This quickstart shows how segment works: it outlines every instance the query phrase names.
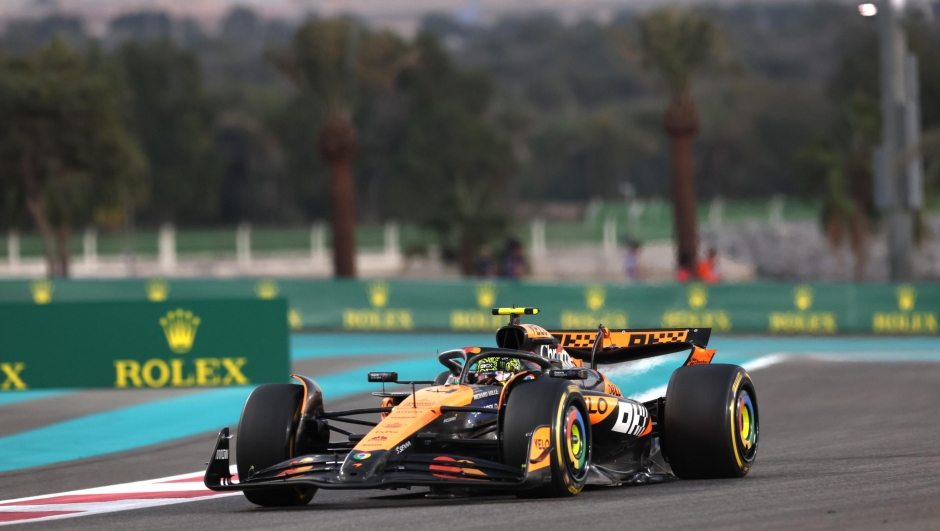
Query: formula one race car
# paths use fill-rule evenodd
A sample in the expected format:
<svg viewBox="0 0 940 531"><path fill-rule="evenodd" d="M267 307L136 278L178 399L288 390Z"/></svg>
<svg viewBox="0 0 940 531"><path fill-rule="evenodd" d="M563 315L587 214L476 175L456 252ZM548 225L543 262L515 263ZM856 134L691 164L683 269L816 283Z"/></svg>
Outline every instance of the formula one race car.
<svg viewBox="0 0 940 531"><path fill-rule="evenodd" d="M230 472L228 427L221 431L205 475L205 486L216 491L242 490L250 502L263 506L290 506L307 504L319 488L348 489L431 487L433 492L509 489L521 497L576 496L585 485L623 485L667 481L677 478L732 478L745 476L754 462L758 443L758 409L754 386L745 369L734 365L710 364L716 351L706 349L711 329L668 329L609 331L602 325L595 331L549 331L533 324L520 324L520 315L538 313L534 308L494 308L496 315L509 315L509 323L496 332L497 348L471 347L447 351L438 356L447 370L432 381L399 381L395 372L369 373L368 380L383 383L382 407L345 411L324 412L321 387L305 376L292 376L302 384L266 384L255 389L244 406L237 434L237 483ZM685 364L673 372L664 397L642 403L628 398L596 368L689 350ZM366 434L353 434L334 425L335 421L371 427ZM408 391L385 392L385 383L408 384ZM350 417L379 413L380 423ZM330 431L347 435L349 441L331 442Z"/></svg>

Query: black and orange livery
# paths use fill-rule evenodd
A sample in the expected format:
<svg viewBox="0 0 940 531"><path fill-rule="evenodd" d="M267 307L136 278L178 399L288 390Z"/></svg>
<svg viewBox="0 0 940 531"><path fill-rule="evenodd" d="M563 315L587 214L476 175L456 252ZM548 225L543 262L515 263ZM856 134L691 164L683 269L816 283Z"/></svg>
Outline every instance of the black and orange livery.
<svg viewBox="0 0 940 531"><path fill-rule="evenodd" d="M433 381L401 382L395 373L369 373L369 380L383 383L380 408L324 412L322 391L311 378L293 376L302 385L274 384L260 387L247 399L237 439L238 483L230 472L228 427L221 432L206 473L205 485L214 490L243 490L250 501L264 506L306 504L318 488L392 488L407 487L509 489L525 496L568 496L578 494L585 485L620 485L663 481L681 477L740 477L748 472L757 452L757 399L750 379L741 367L710 364L716 351L706 349L710 329L607 330L550 331L536 325L520 323L520 316L539 312L532 308L494 309L494 314L509 315L510 323L496 331L497 347L469 347L440 353L439 360L448 369ZM665 397L641 403L626 397L597 367L685 351L690 352L683 366L674 373ZM516 359L512 366L522 368L500 382L483 381L475 369L482 359ZM334 425L338 422L367 426L367 433L355 434ZM384 383L408 384L408 391L385 392ZM331 433L343 434L347 440L331 441ZM363 420L359 415L382 416L379 421Z"/></svg>

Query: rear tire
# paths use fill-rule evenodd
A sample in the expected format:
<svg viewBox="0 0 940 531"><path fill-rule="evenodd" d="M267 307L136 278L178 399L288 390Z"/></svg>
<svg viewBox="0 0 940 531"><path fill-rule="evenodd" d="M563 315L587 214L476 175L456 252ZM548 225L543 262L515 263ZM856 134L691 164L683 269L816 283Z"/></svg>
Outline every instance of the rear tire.
<svg viewBox="0 0 940 531"><path fill-rule="evenodd" d="M539 488L518 491L517 496L521 498L550 497L568 497L577 495L583 488L587 479L591 455L591 427L584 399L579 389L566 380L560 379L541 378L530 382L521 382L510 391L503 419L503 463L513 467L528 466L530 437L533 431L540 426L550 426L551 464L551 482Z"/></svg>
<svg viewBox="0 0 940 531"><path fill-rule="evenodd" d="M744 369L736 365L714 364L682 367L674 371L667 388L662 439L663 451L676 476L685 479L738 478L748 473L756 458L759 430L759 420L756 395L752 381Z"/></svg>
<svg viewBox="0 0 940 531"><path fill-rule="evenodd" d="M236 437L236 455L239 478L246 479L253 473L293 458L294 439L304 394L302 386L289 384L267 384L258 387L251 393L243 409ZM317 491L316 487L292 486L244 490L245 498L254 504L267 507L282 507L307 505Z"/></svg>

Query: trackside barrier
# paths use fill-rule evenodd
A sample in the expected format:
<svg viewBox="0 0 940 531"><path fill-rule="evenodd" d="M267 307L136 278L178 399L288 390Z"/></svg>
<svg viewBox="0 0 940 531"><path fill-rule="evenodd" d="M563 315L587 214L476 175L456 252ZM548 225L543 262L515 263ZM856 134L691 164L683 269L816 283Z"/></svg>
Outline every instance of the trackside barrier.
<svg viewBox="0 0 940 531"><path fill-rule="evenodd" d="M506 320L489 313L494 306L537 306L543 311L528 321L554 328L593 328L600 322L611 328L680 327L710 327L720 332L808 334L865 333L892 334L937 334L940 309L940 284L868 284L830 283L796 284L765 282L719 285L689 284L642 285L473 281L240 279L220 280L168 279L60 280L0 281L0 301L52 306L71 301L106 300L173 302L194 299L244 298L269 299L280 297L288 299L287 320L293 330L404 331L493 331Z"/></svg>
<svg viewBox="0 0 940 531"><path fill-rule="evenodd" d="M289 332L284 317L287 307L285 300L232 299L228 300L191 299L159 302L136 301L110 302L0 303L0 392L44 388L80 388L93 387L140 388L220 387L289 381Z"/></svg>

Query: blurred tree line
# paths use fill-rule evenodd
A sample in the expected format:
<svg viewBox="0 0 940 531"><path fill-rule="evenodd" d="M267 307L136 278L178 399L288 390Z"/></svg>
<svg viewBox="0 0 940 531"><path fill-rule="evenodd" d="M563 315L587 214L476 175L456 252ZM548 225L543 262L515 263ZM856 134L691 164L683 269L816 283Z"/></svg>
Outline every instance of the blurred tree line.
<svg viewBox="0 0 940 531"><path fill-rule="evenodd" d="M298 224L328 217L337 195L330 189L337 170L325 161L321 134L330 117L341 116L355 142L346 153L358 221L373 222L394 218L432 227L461 258L481 243L505 233L505 208L514 201L583 201L596 197L614 198L628 182L639 196L666 196L669 192L669 149L661 123L669 95L643 65L637 14L624 12L604 22L586 20L567 25L548 12L509 17L489 26L470 26L444 14L426 17L417 36L406 39L349 22L333 46L315 44L337 22L312 19L302 24L262 18L246 7L230 11L214 34L206 32L198 23L159 12L128 13L112 21L104 37L91 38L81 20L64 15L9 21L0 42L0 89L15 91L20 84L53 82L41 75L29 82L23 77L55 55L68 56L85 77L73 89L91 83L99 101L108 101L104 128L119 141L127 170L113 177L109 200L69 222L74 227L96 220L100 226L121 226L130 205L138 226L233 224L245 220L261 224ZM818 175L821 146L843 145L838 160L869 156L860 142L878 142L863 130L852 136L844 127L869 128L868 118L850 118L878 101L876 20L859 16L854 5L785 3L704 8L698 12L718 29L717 60L699 73L689 89L697 104L700 126L694 149L698 198L765 197L774 194L852 195L838 184L820 190ZM912 49L919 54L925 130L940 126L940 31L937 26L913 20ZM38 220L24 205L25 184L5 178L2 226L38 227ZM332 99L297 72L325 72L321 59L335 53L331 69L342 76L331 84L340 96ZM88 164L55 159L48 165L88 176ZM357 47L374 35L382 45Z"/></svg>

